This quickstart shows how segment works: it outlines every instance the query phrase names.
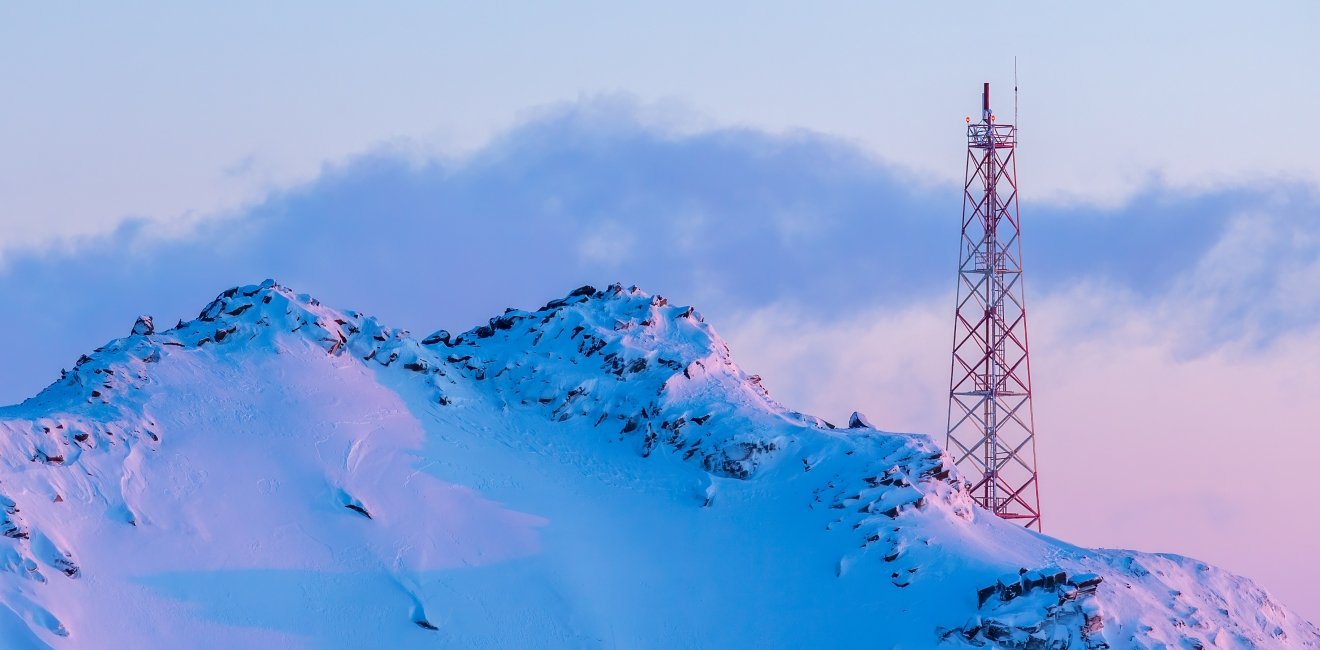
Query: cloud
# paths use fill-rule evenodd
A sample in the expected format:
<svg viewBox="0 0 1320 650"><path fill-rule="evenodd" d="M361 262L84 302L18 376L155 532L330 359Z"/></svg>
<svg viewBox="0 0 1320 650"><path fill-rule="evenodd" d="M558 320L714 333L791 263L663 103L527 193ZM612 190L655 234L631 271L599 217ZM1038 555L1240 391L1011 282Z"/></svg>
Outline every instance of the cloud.
<svg viewBox="0 0 1320 650"><path fill-rule="evenodd" d="M717 327L730 342L739 364L763 376L763 383L781 402L801 408L808 404L811 412L837 424L846 422L852 410L863 410L877 425L893 431L934 433L944 430L953 328L951 317L953 298L950 293L947 300L926 300L898 305L872 307L850 316L805 310L782 302L738 314Z"/></svg>
<svg viewBox="0 0 1320 650"><path fill-rule="evenodd" d="M316 181L272 193L256 207L192 225L186 232L164 231L155 222L130 221L108 236L80 240L58 250L12 254L0 275L0 297L12 309L0 331L11 366L25 369L0 381L0 394L15 400L36 390L82 352L124 332L138 312L151 312L161 320L190 316L206 298L226 286L273 277L334 304L361 309L416 330L468 328L508 306L533 306L582 283L631 282L698 305L714 320L777 304L846 320L881 306L903 305L951 290L956 251L959 191L875 159L848 142L808 131L770 133L749 129L683 127L691 118L665 120L663 110L614 97L548 109L463 160L427 158L399 143L324 169ZM1282 295L1312 278L1316 243L1303 237L1320 219L1316 196L1301 186L1280 185L1188 194L1151 187L1118 208L1024 204L1028 291L1050 291L1086 278L1111 283L1142 297L1166 293L1219 291L1226 301L1215 308L1219 326L1202 346L1244 335L1260 339L1308 322L1315 301L1277 298L1266 313L1230 304L1241 291L1233 273L1185 275L1188 268L1236 254L1230 269L1254 259L1250 284ZM1207 257L1207 252L1250 230L1249 219L1289 232ZM49 345L27 346L25 339L39 335Z"/></svg>
<svg viewBox="0 0 1320 650"><path fill-rule="evenodd" d="M613 221L602 222L596 231L583 238L579 245L579 253L582 263L590 265L598 265L605 268L621 266L631 256L636 254L636 238L627 227Z"/></svg>

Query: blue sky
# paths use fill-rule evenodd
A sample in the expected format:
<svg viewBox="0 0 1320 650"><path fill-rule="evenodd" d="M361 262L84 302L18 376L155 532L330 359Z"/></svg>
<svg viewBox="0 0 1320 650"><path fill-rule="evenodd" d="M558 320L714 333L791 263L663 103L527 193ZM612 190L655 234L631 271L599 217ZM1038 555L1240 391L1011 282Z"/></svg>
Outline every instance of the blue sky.
<svg viewBox="0 0 1320 650"><path fill-rule="evenodd" d="M855 141L870 153L931 178L951 180L961 176L954 123L975 108L979 83L994 81L998 108L1005 114L1015 55L1021 74L1025 194L1091 201L1121 200L1153 175L1175 186L1211 187L1247 177L1311 179L1320 171L1304 126L1320 109L1311 42L1320 7L1297 0L1256 10L1231 2L1111 2L1081 7L1028 1L989 11L954 11L913 3L833 3L827 7L788 3L668 3L645 6L598 2L526 3L229 3L212 7L149 2L5 5L0 30L7 53L0 61L7 99L0 107L0 211L10 247L111 228L127 214L162 220L198 218L260 200L268 191L315 178L325 161L342 161L389 140L424 154L469 152L548 105L603 93L626 92L655 107L653 119L690 126L745 126L778 131L805 127Z"/></svg>
<svg viewBox="0 0 1320 650"><path fill-rule="evenodd" d="M957 15L918 5L665 4L643 9L600 3L484 6L237 3L215 8L145 3L0 9L0 72L8 87L0 112L0 301L6 308L0 397L13 402L40 389L80 354L126 332L139 312L163 322L190 317L225 287L272 277L336 306L361 310L417 331L466 329L509 307L534 307L583 283L629 282L698 306L730 340L736 357L788 405L838 420L860 407L881 427L938 433L943 424L963 152L963 116L976 110L981 81L992 81L1000 115L1008 113L1014 54L1022 77L1020 173L1047 530L1079 543L1186 552L1253 576L1312 619L1320 619L1305 542L1317 533L1308 484L1300 475L1229 487L1223 476L1265 471L1274 448L1314 458L1320 359L1320 169L1307 120L1320 113L1315 3L1276 3L1268 12L1228 3L1108 3L1087 8L1041 2ZM1272 558L1249 553L1264 536L1279 548ZM1147 478L1135 487L1113 479L1134 473Z"/></svg>

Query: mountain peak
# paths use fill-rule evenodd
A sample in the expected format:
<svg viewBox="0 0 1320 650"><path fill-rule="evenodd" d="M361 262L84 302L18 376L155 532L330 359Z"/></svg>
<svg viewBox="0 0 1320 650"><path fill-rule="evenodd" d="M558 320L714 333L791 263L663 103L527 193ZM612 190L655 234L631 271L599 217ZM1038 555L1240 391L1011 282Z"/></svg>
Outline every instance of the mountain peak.
<svg viewBox="0 0 1320 650"><path fill-rule="evenodd" d="M543 409L553 421L584 420L603 432L616 432L620 439L635 441L638 453L647 457L660 448L685 459L697 459L705 469L719 475L745 478L774 456L786 441L722 423L736 414L739 421L774 422L793 421L806 428L825 424L820 420L789 411L768 395L757 376L747 374L735 363L726 343L693 307L673 305L664 297L614 283L601 292L587 285L532 312L512 309L448 342L448 359L474 379L486 382L507 402ZM425 340L437 343L445 339L439 333ZM725 399L711 404L712 394L722 395Z"/></svg>
<svg viewBox="0 0 1320 650"><path fill-rule="evenodd" d="M134 390L148 379L150 366L164 358L182 351L253 345L276 349L283 334L292 334L332 354L339 354L351 338L365 330L382 340L399 339L406 336L406 332L383 329L375 320L351 311L339 311L324 306L316 299L306 294L298 294L270 279L259 284L239 286L225 290L203 308L195 319L179 322L168 330L158 330L152 316L144 315L135 320L128 336L114 340L77 360L72 369L62 372L60 379L24 403L79 403L115 406L114 395Z"/></svg>
<svg viewBox="0 0 1320 650"><path fill-rule="evenodd" d="M204 334L196 340L200 346L209 339L220 342L246 324L269 326L294 332L310 327L304 334L328 344L332 353L347 342L348 336L361 328L353 324L364 320L355 312L342 312L325 307L316 299L307 294L299 294L268 279L259 284L231 288L221 293L201 311L195 320L180 324L172 331ZM204 336L207 329L214 329L211 337Z"/></svg>

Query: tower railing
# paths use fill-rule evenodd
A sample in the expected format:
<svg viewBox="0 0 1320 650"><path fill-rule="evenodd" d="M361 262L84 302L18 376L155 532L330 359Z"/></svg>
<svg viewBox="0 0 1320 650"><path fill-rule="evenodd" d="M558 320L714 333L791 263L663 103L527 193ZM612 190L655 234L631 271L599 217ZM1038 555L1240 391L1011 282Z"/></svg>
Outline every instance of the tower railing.
<svg viewBox="0 0 1320 650"><path fill-rule="evenodd" d="M989 148L1014 148L1016 144L1016 129L1014 125L976 123L967 125L968 148L984 149Z"/></svg>

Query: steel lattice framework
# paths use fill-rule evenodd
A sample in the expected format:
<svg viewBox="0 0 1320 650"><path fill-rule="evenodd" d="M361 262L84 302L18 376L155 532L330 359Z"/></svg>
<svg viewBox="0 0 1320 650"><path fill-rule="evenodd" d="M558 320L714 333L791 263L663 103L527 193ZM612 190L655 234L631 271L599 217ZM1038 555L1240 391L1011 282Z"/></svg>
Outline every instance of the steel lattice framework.
<svg viewBox="0 0 1320 650"><path fill-rule="evenodd" d="M952 360L946 448L954 455L977 503L1005 519L1016 520L1029 527L1041 528L1025 300L1024 295L1015 153L1017 133L1014 125L998 124L990 107L988 82L983 88L981 121L969 122L958 284Z"/></svg>

